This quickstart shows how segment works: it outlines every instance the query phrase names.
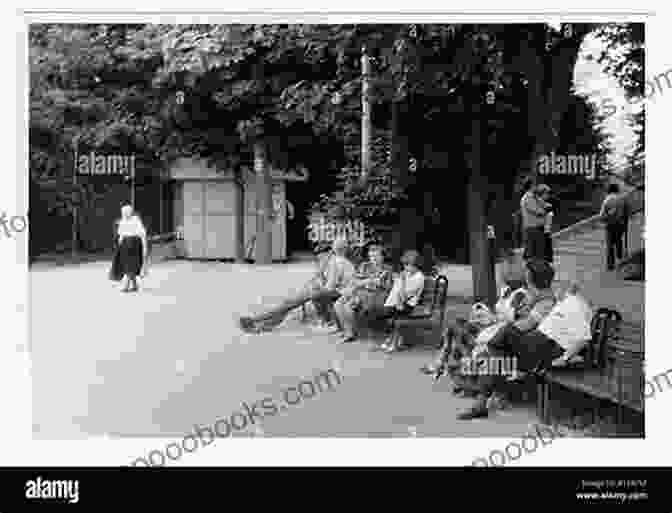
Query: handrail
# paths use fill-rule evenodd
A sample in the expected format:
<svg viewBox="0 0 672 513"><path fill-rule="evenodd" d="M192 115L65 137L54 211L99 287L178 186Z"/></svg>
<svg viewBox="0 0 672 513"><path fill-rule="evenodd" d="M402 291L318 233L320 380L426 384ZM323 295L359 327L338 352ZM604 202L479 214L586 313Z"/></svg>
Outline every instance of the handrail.
<svg viewBox="0 0 672 513"><path fill-rule="evenodd" d="M599 214L596 214L579 221L552 234L553 239L559 238L571 233L578 231L592 224L601 222L601 218ZM628 213L628 220L637 214L645 210L644 200L642 200L641 205ZM625 194L625 199L626 201L635 194L639 192L643 192L643 188L637 188ZM519 210L513 213L515 215ZM519 250L523 248L515 248Z"/></svg>
<svg viewBox="0 0 672 513"><path fill-rule="evenodd" d="M588 225L601 221L601 216L598 214L594 214L596 215L591 216L558 231L552 234L552 238L557 238L569 233L579 230L583 228Z"/></svg>
<svg viewBox="0 0 672 513"><path fill-rule="evenodd" d="M148 237L148 241L151 242L158 242L169 241L173 239L177 239L178 232L166 232L168 233L157 234Z"/></svg>

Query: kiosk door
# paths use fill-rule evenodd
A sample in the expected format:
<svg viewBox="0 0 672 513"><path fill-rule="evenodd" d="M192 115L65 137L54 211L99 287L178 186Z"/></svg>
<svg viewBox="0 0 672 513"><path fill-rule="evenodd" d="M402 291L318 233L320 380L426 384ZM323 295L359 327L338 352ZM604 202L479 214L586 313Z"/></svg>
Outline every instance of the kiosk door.
<svg viewBox="0 0 672 513"><path fill-rule="evenodd" d="M205 202L203 182L197 181L185 181L183 184L183 207L184 217L183 221L184 241L185 250L187 258L206 258L205 233L205 218L204 214L205 206Z"/></svg>
<svg viewBox="0 0 672 513"><path fill-rule="evenodd" d="M235 204L237 200L233 181L212 181L204 183L205 193L205 258L214 259L235 259L235 242L236 228L235 217L236 213Z"/></svg>

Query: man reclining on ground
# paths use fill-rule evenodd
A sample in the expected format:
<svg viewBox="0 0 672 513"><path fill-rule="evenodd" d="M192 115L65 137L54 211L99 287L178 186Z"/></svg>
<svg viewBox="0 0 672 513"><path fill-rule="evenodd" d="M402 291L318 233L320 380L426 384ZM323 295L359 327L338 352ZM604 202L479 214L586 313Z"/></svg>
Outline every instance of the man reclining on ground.
<svg viewBox="0 0 672 513"><path fill-rule="evenodd" d="M340 238L333 241L331 254L323 267L319 267L317 275L312 278L306 286L277 305L256 316L244 316L239 319L239 326L244 332L255 333L268 330L282 323L290 311L312 300L319 315L325 325L329 320L329 313L333 304L341 295L341 291L347 287L355 275L355 269L352 263L345 257L348 247L347 240Z"/></svg>

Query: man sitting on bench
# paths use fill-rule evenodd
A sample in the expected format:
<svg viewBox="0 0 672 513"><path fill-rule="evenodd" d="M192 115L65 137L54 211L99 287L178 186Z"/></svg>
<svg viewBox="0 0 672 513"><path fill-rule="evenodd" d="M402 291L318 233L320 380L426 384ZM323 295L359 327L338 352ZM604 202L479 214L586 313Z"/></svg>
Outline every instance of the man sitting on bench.
<svg viewBox="0 0 672 513"><path fill-rule="evenodd" d="M348 247L347 241L343 238L335 239L332 245L332 251L326 263L319 265L318 273L301 290L287 298L278 305L267 310L261 314L254 316L244 316L239 319L239 327L246 332L256 333L273 328L281 323L290 311L310 301L314 303L319 316L324 324L328 324L331 306L340 296L341 292L353 279L355 272L354 265L344 257Z"/></svg>
<svg viewBox="0 0 672 513"><path fill-rule="evenodd" d="M484 359L519 355L516 351L520 346L515 343L513 337L532 332L552 310L555 305L555 298L551 286L555 272L548 262L537 260L526 261L526 279L528 294L519 320L506 325L499 330L488 343L486 354L480 356ZM457 416L461 420L469 420L488 416L488 405L489 401L498 387L507 380L507 376L496 374L484 374L477 377L478 398L473 407Z"/></svg>

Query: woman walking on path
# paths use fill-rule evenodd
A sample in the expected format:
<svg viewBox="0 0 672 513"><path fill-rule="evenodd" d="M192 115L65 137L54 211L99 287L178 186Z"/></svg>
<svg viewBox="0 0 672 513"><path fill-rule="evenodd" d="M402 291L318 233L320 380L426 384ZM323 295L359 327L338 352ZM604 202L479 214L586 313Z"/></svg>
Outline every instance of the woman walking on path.
<svg viewBox="0 0 672 513"><path fill-rule="evenodd" d="M121 210L121 218L117 224L118 249L113 266L113 273L120 277L123 282L122 292L133 292L138 291L137 276L140 274L147 257L147 237L145 228L138 216L134 214L133 209L130 205L124 205Z"/></svg>
<svg viewBox="0 0 672 513"><path fill-rule="evenodd" d="M369 312L378 310L382 308L392 284L392 268L384 262L384 252L382 247L378 245L371 245L368 251L369 260L361 264L351 286L344 290L342 295L335 304L334 308L340 325L343 331L343 343L354 342L357 338L356 329L357 317L365 317Z"/></svg>

